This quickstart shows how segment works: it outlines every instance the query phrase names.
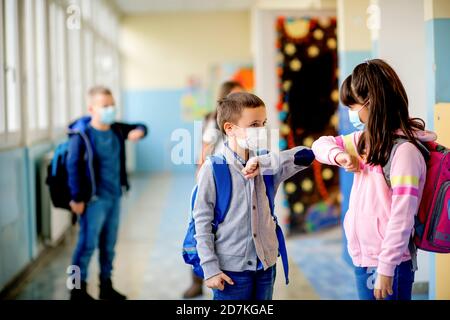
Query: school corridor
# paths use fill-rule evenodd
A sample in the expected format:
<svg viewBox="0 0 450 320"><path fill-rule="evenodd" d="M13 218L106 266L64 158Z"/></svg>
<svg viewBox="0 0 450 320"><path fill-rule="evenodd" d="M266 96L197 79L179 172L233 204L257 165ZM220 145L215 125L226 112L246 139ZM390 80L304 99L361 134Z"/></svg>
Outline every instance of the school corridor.
<svg viewBox="0 0 450 320"><path fill-rule="evenodd" d="M136 177L132 178L133 190L122 201L122 224L117 249L117 256L114 271L114 278L117 287L131 299L181 299L184 291L189 287L191 279L189 267L183 263L180 247L183 239L188 215L187 204L194 181L191 174L157 174ZM357 299L354 286L353 271L342 259L340 241L341 233L338 227L313 237L295 237L287 241L291 262L291 283L288 287L284 284L283 269L279 268L275 291L275 299L295 299L304 300L327 299L340 300ZM77 228L70 230L62 243L50 253L41 259L36 267L28 273L21 284L10 293L7 299L47 300L56 299L61 300L68 299L69 293L65 285L67 278L65 271L71 260ZM98 294L98 256L92 259L90 271L91 279L89 290L95 298ZM202 299L211 299L212 293L205 287Z"/></svg>
<svg viewBox="0 0 450 320"><path fill-rule="evenodd" d="M183 263L180 247L184 235L188 213L186 208L194 181L191 174L161 174L137 176L132 177L133 190L122 200L122 225L118 242L114 274L116 286L131 299L141 300L154 299L163 300L182 299L183 292L189 287L191 279L189 267ZM342 249L341 244L342 232L338 226L314 235L296 236L288 239L288 249L290 257L290 283L287 287L284 282L283 271L279 262L274 299L293 300L357 300L353 270L342 258ZM76 237L77 228L73 227L68 232L62 243L39 260L36 266L26 274L18 286L9 292L5 299L46 300L67 300L70 294L66 288L67 275L66 270L70 264ZM94 255L90 269L90 284L89 291L94 297L98 296L98 256ZM412 299L427 300L429 296L424 292L417 291ZM212 295L210 290L204 286L204 295L194 299L211 299Z"/></svg>
<svg viewBox="0 0 450 320"><path fill-rule="evenodd" d="M0 300L66 300L70 298L68 287L73 256L81 225L68 210L57 208L51 194L62 194L74 184L73 172L79 173L85 185L75 192L71 189L72 210L80 210L79 196L106 190L102 184L110 177L118 195L127 175L132 189L121 198L119 231L112 277L115 288L132 300L179 300L192 283L191 268L183 261L182 246L190 215L190 201L200 163L213 143L208 130L217 128L216 105L227 83L232 85L227 92L251 92L265 103L266 121L262 124L270 134L268 149L276 151L302 146L310 148L321 136L348 135L356 130L340 97L341 85L357 66L375 59L382 59L395 69L407 92L409 115L425 120L427 130L435 132L441 145L450 147L450 0L0 0L0 113ZM282 263L278 260L274 300L358 300L354 268L348 252L343 222L348 209L354 174L341 168L314 161L309 167L283 182L274 201L279 223L285 234L290 268L290 284L285 286ZM412 292L414 300L450 300L450 255L419 250L417 271ZM88 292L97 299L99 295L99 260L103 259L96 249L89 265ZM64 163L63 182L58 181L58 188L50 190L48 177L55 177L59 163ZM212 292L203 284L203 295L193 299L212 299ZM70 162L82 165L71 167L71 179L64 176ZM69 134L77 137L77 143L67 144ZM103 142L109 145L100 151L94 148ZM97 102L98 94L107 100ZM116 121L132 125L117 125Z"/></svg>

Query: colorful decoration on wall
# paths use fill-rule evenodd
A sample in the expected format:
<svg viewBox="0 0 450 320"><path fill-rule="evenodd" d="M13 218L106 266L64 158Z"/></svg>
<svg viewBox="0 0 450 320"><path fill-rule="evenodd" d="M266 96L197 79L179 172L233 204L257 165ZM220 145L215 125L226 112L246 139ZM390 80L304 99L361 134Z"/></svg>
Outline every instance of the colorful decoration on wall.
<svg viewBox="0 0 450 320"><path fill-rule="evenodd" d="M209 72L207 79L203 79L197 76L192 76L188 79L187 84L186 91L181 98L181 110L183 121L190 122L197 120L203 120L205 115L214 110L216 102L217 92L220 86L224 81L233 80L237 81L242 84L245 90L252 93L254 89L254 75L252 65L248 63L224 63L211 66Z"/></svg>
<svg viewBox="0 0 450 320"><path fill-rule="evenodd" d="M210 110L209 103L210 98L209 97L210 93L207 88L203 87L201 80L197 77L192 76L192 77L188 79L188 83L186 89L186 91L181 98L180 104L181 106L181 115L182 119L186 122L191 122L197 120L202 120L204 117Z"/></svg>
<svg viewBox="0 0 450 320"><path fill-rule="evenodd" d="M285 149L300 145L310 147L317 138L324 135L337 135L337 108L339 103L336 28L336 21L335 17L313 18L306 17L302 18L278 17L276 27L278 36L276 44L277 52L277 74L279 78L279 100L277 106L280 123L280 148ZM290 210L290 219L289 223L291 232L312 232L331 225L339 224L339 180L337 167L323 165L315 161L312 166L286 181L285 186L286 204Z"/></svg>
<svg viewBox="0 0 450 320"><path fill-rule="evenodd" d="M253 68L249 66L243 66L245 67L238 68L235 72L231 77L231 79L240 83L246 91L251 92L255 91L254 90L254 75Z"/></svg>

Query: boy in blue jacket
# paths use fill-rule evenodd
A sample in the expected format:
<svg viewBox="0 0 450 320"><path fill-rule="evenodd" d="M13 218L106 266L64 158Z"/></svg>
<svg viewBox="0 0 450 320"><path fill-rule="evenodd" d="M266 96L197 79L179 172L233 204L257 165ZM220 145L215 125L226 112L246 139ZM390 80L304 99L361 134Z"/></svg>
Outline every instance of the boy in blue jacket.
<svg viewBox="0 0 450 320"><path fill-rule="evenodd" d="M120 199L123 191L127 191L129 187L126 169L125 140L138 141L147 135L147 127L141 123L132 125L115 122L115 102L111 91L105 87L97 86L91 89L88 94L89 104L88 109L90 116L84 117L76 121L69 126L69 149L67 163L68 181L71 193L71 200L70 205L73 212L79 216L80 225L78 242L72 260L72 264L79 267L81 279L81 288L71 290L71 300L80 300L93 299L87 292L88 266L93 253L98 246L99 250L100 270L100 299L111 300L122 300L127 298L115 290L112 285L111 276L118 232L120 211Z"/></svg>

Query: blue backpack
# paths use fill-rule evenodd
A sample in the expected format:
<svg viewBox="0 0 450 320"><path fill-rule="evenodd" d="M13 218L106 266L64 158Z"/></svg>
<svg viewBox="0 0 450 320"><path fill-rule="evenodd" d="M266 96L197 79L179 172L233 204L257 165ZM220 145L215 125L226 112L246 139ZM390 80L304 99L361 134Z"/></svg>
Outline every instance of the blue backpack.
<svg viewBox="0 0 450 320"><path fill-rule="evenodd" d="M70 206L71 196L69 187L68 182L68 175L66 167L66 164L68 152L68 140L58 145L55 150L52 160L47 168L47 174L46 183L48 186L51 199L52 202L55 207L70 210Z"/></svg>
<svg viewBox="0 0 450 320"><path fill-rule="evenodd" d="M216 190L216 204L214 210L214 218L212 224L212 231L214 235L217 231L218 227L225 219L228 211L232 193L232 187L231 174L223 156L210 156L209 158L212 164L213 173ZM198 189L197 184L192 191L191 200L191 213L187 232L183 244L182 255L186 263L192 265L194 273L200 278L204 278L204 274L200 264L200 259L197 250L197 242L195 238L196 231L193 216L193 211ZM269 202L271 213L276 224L276 232L279 245L279 254L282 259L286 282L287 285L289 281L288 276L289 272L287 252L284 236L281 228L278 223L276 215L274 213L274 201L275 195L273 175L264 175L263 177L266 189L266 193ZM268 153L265 150L259 154Z"/></svg>

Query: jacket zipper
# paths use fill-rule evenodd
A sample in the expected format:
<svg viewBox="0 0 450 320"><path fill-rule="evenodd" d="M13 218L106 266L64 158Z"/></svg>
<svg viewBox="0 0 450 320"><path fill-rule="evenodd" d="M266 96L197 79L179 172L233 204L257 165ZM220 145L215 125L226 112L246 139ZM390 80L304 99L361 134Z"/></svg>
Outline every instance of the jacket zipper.
<svg viewBox="0 0 450 320"><path fill-rule="evenodd" d="M356 230L357 226L356 221L357 223L356 218L357 214L355 210L354 212L354 234L356 241L357 245L358 243L359 256L362 258L361 246L359 240ZM361 262L362 264L362 259Z"/></svg>
<svg viewBox="0 0 450 320"><path fill-rule="evenodd" d="M93 153L91 145L88 138L86 134L80 131L79 133L85 141L86 149L88 153L89 160L88 160L90 175L91 180L92 188L91 198L90 201L94 199L95 198L96 190L96 186L94 174L93 161Z"/></svg>

